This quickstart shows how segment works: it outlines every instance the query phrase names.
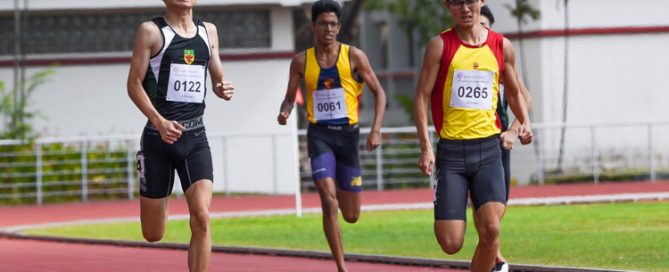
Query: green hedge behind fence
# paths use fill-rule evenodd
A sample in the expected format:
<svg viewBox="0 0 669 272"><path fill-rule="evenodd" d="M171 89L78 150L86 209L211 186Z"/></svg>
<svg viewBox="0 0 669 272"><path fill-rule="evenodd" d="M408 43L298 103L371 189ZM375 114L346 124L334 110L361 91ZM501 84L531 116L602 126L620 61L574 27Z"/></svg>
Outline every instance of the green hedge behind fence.
<svg viewBox="0 0 669 272"><path fill-rule="evenodd" d="M58 143L50 144L40 144L30 143L17 145L0 146L0 204L30 204L39 203L37 183L40 178L42 183L42 203L48 203L100 199L113 199L128 198L128 179L131 178L133 188L136 175L134 168L134 154L128 154L127 145L111 146L107 143L69 144ZM38 162L38 145L41 156L41 168L37 168ZM133 195L136 190L132 188ZM82 195L83 191L88 194Z"/></svg>

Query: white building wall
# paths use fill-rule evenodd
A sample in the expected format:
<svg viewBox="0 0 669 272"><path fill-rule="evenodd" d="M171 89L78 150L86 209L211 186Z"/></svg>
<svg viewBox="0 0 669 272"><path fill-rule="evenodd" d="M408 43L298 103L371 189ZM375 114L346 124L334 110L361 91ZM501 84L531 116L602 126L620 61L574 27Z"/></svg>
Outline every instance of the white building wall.
<svg viewBox="0 0 669 272"><path fill-rule="evenodd" d="M224 101L211 92L211 85L209 81L204 119L212 150L214 162L214 189L219 192L226 188L233 192L280 193L289 194L294 192L299 179L296 140L291 133L297 126L296 120L301 116L293 116L287 126L279 126L276 121L279 105L285 96L290 58L265 59L259 58L254 60L232 61L222 61L225 75L236 87L236 93L231 101ZM139 138L146 119L128 97L126 85L129 63L124 64L66 65L55 67L55 74L49 77L48 82L35 90L30 105L46 118L35 118L35 129L45 136L58 137L112 135L135 135ZM271 9L272 33L272 48L262 49L244 49L245 54L255 50L259 53L293 52L293 21L291 9L276 7ZM13 83L12 67L0 67L0 80L5 82L6 89L10 89ZM26 71L28 75L46 67L29 67ZM42 1L32 0L32 5L55 3L55 1ZM220 135L235 135L224 144ZM229 50L222 53L231 54L239 50ZM130 53L125 53L122 57L129 57ZM72 5L84 2L74 1ZM180 186L174 186L178 193ZM124 1L112 1L117 4ZM7 7L0 5L0 9Z"/></svg>
<svg viewBox="0 0 669 272"><path fill-rule="evenodd" d="M657 27L669 27L669 17L664 13L669 7L669 2L660 0L643 3L651 8L635 9L616 1L596 0L570 0L569 5L569 28L575 30L603 28L602 34L571 36L568 43L568 100L567 123L648 121L667 120L665 102L669 97L669 87L660 83L665 77L664 65L669 59L666 49L669 42L669 32L618 34L605 33L612 28ZM527 75L525 79L533 97L532 117L534 122L551 124L562 122L565 36L547 36L539 34L523 41ZM601 160L620 155L630 158L642 156L636 160L643 167L648 167L648 136L644 127L598 129L595 133L595 139ZM563 30L565 25L565 9L563 0L531 0L531 4L541 11L541 19L522 26L524 32L547 32ZM591 161L592 139L589 129L567 129L564 164L568 168L578 168ZM526 182L530 176L536 174L537 157L533 147L514 149L512 173L521 182ZM517 23L505 6L514 4L512 0L490 0L489 4L496 18L495 30L502 33L518 33ZM540 131L543 141L539 143L548 167L555 167L559 150L560 129ZM519 41L514 38L513 43L517 53L518 71L522 71L522 58ZM652 143L658 147L669 145L669 138L655 136ZM669 158L669 150L659 148L654 151L659 158Z"/></svg>

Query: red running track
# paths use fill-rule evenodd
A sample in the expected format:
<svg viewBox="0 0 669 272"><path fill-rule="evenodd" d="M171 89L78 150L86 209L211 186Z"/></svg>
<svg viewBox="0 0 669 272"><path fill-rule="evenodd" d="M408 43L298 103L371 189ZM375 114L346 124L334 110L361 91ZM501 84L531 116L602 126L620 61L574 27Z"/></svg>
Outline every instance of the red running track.
<svg viewBox="0 0 669 272"><path fill-rule="evenodd" d="M0 207L0 228L14 226L78 220L135 217L139 217L139 205L138 200L124 200L118 201L61 204L35 206ZM669 192L669 181L653 182L604 183L596 184L580 184L537 186L522 186L512 187L510 191L511 199L519 198L569 196L602 195L632 193ZM256 211L263 210L294 209L294 195L281 195L279 196L249 196L215 197L212 201L211 212ZM432 201L432 189L416 189L415 190L371 191L364 192L362 196L362 205L406 203L423 203ZM169 214L174 215L188 213L186 202L184 198L174 198L169 201ZM319 196L313 192L302 196L303 208L315 208L320 207Z"/></svg>
<svg viewBox="0 0 669 272"><path fill-rule="evenodd" d="M89 245L0 238L0 271L186 271L186 252L182 250L136 248L100 245ZM0 207L0 228L5 227L77 220L134 217L138 217L139 213L138 200L125 201L81 203L36 206ZM335 271L334 263L330 260L254 255L244 255L213 253L211 262L210 271ZM511 198L598 195L630 193L669 192L669 182L612 183L545 186L515 187L511 189ZM237 197L215 197L211 208L212 212L269 210L276 209L289 209L294 207L294 196L239 196ZM426 189L378 192L372 190L363 194L363 205L380 204L431 202L432 197L431 190ZM450 271L442 269L348 262L350 271ZM170 214L187 214L187 208L184 199L171 199L170 204ZM319 207L318 194L307 194L303 196L304 208Z"/></svg>
<svg viewBox="0 0 669 272"><path fill-rule="evenodd" d="M187 252L183 250L157 249L74 244L25 240L0 239L0 271L25 272L41 271L58 272L88 272L93 271L116 272L130 272L134 271L151 272L187 271ZM315 259L253 255L244 255L213 253L211 259L209 271L262 272L270 271L275 272L287 272L306 271L315 272L336 271L333 261ZM348 262L347 267L352 271L382 271L386 272L431 271L457 271L431 268L400 266L354 262Z"/></svg>

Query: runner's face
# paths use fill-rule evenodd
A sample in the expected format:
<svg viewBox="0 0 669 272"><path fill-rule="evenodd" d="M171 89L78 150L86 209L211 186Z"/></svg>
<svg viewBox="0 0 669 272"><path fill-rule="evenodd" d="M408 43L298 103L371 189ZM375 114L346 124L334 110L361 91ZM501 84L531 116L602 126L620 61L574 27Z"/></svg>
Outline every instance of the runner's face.
<svg viewBox="0 0 669 272"><path fill-rule="evenodd" d="M445 7L448 9L455 21L456 25L461 27L468 28L472 27L480 23L480 10L481 6L485 4L486 0L446 0L444 3Z"/></svg>
<svg viewBox="0 0 669 272"><path fill-rule="evenodd" d="M198 0L163 0L163 1L167 7L186 8L192 8L196 5L197 1Z"/></svg>
<svg viewBox="0 0 669 272"><path fill-rule="evenodd" d="M327 12L319 15L315 22L312 23L312 30L317 43L322 44L328 45L336 42L337 35L340 30L340 24L338 18L334 12Z"/></svg>
<svg viewBox="0 0 669 272"><path fill-rule="evenodd" d="M485 16L480 16L480 24L484 27L490 29L491 25L490 27L490 20Z"/></svg>

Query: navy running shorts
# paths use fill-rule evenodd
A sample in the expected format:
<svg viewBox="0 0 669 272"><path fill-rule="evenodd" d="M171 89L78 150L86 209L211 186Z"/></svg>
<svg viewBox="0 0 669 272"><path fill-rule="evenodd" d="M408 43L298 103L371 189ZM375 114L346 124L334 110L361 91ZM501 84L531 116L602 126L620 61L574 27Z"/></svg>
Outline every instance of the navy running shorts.
<svg viewBox="0 0 669 272"><path fill-rule="evenodd" d="M315 124L311 123L307 130L307 139L309 156L311 161L312 177L315 182L329 177L334 179L339 189L350 192L362 192L362 182L359 153L358 149L359 141L359 129L358 125L333 125Z"/></svg>

